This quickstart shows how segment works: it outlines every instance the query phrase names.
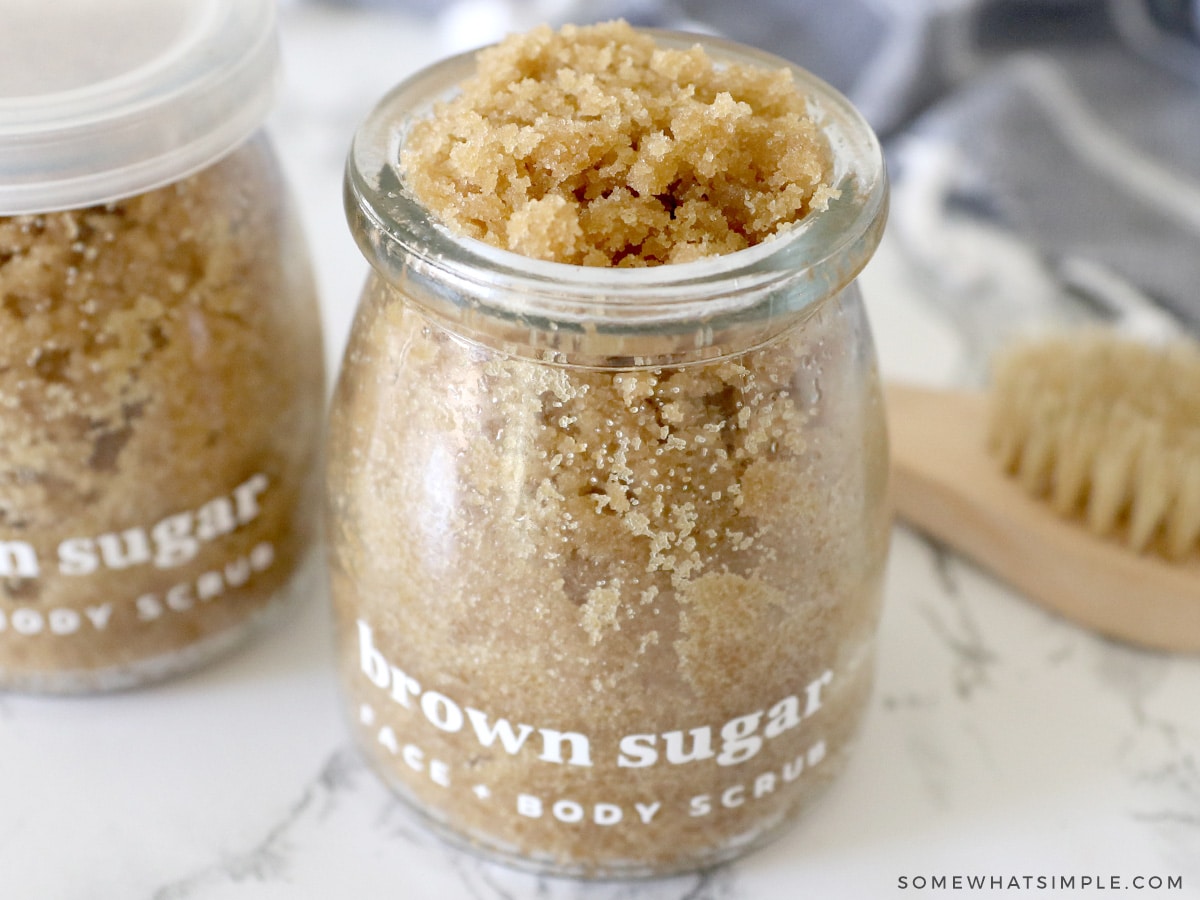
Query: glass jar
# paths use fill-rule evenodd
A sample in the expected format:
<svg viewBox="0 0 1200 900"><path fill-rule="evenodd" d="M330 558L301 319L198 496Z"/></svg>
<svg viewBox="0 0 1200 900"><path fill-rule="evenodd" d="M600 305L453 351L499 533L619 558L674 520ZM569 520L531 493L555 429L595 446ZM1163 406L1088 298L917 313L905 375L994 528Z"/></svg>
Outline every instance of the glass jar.
<svg viewBox="0 0 1200 900"><path fill-rule="evenodd" d="M272 150L261 127L273 94L278 58L272 0L125 0L118 4L17 4L0 33L0 326L0 688L77 693L132 686L198 665L230 646L281 604L312 557L320 482L316 464L324 391L320 322L307 254Z"/></svg>
<svg viewBox="0 0 1200 900"><path fill-rule="evenodd" d="M350 226L371 266L332 404L327 484L332 584L345 695L359 744L382 777L445 835L505 860L544 872L600 877L657 875L712 865L762 842L807 806L843 765L869 696L881 577L888 540L886 435L873 347L855 279L877 244L887 210L881 150L867 125L834 89L801 70L794 70L832 147L839 198L772 241L725 256L658 268L602 269L536 261L449 233L401 189L394 164L407 127L472 71L469 56L427 68L385 97L359 130L350 155L345 189ZM706 51L719 58L782 67L782 60L707 38ZM657 34L659 42L689 47L697 38Z"/></svg>

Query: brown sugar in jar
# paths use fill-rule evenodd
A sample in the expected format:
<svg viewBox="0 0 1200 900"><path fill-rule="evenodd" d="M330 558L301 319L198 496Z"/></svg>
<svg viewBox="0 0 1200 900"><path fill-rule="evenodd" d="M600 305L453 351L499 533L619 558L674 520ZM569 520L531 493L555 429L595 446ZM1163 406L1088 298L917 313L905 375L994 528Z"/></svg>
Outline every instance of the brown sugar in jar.
<svg viewBox="0 0 1200 900"><path fill-rule="evenodd" d="M331 410L327 487L331 573L345 691L359 742L379 773L442 833L497 857L542 871L597 877L658 875L714 864L761 843L808 806L843 764L869 695L880 580L887 545L886 441L871 340L854 278L876 246L887 206L880 152L870 130L840 96L806 72L725 41L637 31L618 24L537 32L425 70L385 97L357 134L346 176L350 226L374 268L362 298Z"/></svg>
<svg viewBox="0 0 1200 900"><path fill-rule="evenodd" d="M271 2L157 0L65 17L32 7L9 25L11 41L69 47L93 36L95 53L55 56L33 76L0 63L0 157L13 173L0 190L0 688L52 692L85 692L134 686L200 665L234 644L277 609L310 570L319 508L316 460L324 391L320 324L308 261L273 151L261 131L276 61ZM98 41L107 29L129 33L129 40ZM211 78L214 65L226 66L221 81Z"/></svg>

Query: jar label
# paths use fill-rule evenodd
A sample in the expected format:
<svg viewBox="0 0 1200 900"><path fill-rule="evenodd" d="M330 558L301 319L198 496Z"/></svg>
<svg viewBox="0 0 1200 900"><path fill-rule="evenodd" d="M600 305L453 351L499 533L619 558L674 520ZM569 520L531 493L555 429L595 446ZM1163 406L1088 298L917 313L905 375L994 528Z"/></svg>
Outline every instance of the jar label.
<svg viewBox="0 0 1200 900"><path fill-rule="evenodd" d="M256 579L277 564L277 545L261 525L265 506L269 500L270 479L260 472L196 507L171 514L149 524L126 527L92 535L72 535L39 547L29 540L0 539L0 578L4 587L0 605L0 671L10 664L5 648L17 641L47 641L56 638L92 639L93 656L106 657L103 646L118 656L117 646L131 630L214 605L216 601L255 586ZM21 660L34 659L30 669L62 670L81 657L61 641L35 653L22 652ZM159 634L166 642L159 653L195 638L196 623L180 624L180 634Z"/></svg>
<svg viewBox="0 0 1200 900"><path fill-rule="evenodd" d="M822 720L827 698L835 688L834 671L825 669L787 696L775 698L762 707L721 721L661 732L649 726L600 745L586 730L562 730L534 722L516 721L499 710L476 709L463 699L426 686L383 654L370 623L356 619L358 721L367 743L391 774L448 819L470 822L474 815L492 810L489 826L501 830L505 821L536 820L553 827L678 826L681 821L714 818L759 804L770 806L772 814L758 819L764 825L777 821L781 798L821 766L832 751ZM696 789L679 793L677 775L667 775L662 796L656 790L659 771L708 766L704 775L693 780ZM512 838L500 832L492 836L499 844ZM547 765L558 769L554 777L547 777ZM495 762L510 757L513 765ZM481 776L492 771L497 781Z"/></svg>

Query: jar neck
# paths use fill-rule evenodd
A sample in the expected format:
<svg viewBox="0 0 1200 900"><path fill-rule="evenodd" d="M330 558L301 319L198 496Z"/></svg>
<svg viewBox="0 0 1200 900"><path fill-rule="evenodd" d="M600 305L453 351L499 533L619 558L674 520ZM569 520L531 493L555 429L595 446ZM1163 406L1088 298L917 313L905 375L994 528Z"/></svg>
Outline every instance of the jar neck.
<svg viewBox="0 0 1200 900"><path fill-rule="evenodd" d="M450 58L400 84L381 101L356 133L346 168L345 201L350 227L362 251L383 283L454 332L510 352L574 364L637 365L649 360L678 362L720 356L760 344L801 320L851 282L874 253L887 216L887 185L881 150L873 132L847 100L826 83L776 57L717 39L653 32L663 45L688 47L698 42L717 60L777 68L789 67L830 147L832 162L831 186L838 192L825 209L815 210L765 243L727 255L648 268L593 268L532 259L451 233L404 189L396 168L409 124L425 116L474 70L474 54Z"/></svg>

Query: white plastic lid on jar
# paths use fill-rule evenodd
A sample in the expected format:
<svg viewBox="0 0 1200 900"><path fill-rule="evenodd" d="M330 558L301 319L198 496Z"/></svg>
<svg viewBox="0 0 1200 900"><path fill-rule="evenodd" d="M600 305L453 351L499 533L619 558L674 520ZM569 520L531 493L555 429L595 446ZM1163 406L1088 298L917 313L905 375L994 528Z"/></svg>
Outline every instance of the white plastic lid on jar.
<svg viewBox="0 0 1200 900"><path fill-rule="evenodd" d="M0 215L44 212L89 206L148 191L203 169L245 140L262 124L273 98L279 65L274 0L0 0Z"/></svg>

